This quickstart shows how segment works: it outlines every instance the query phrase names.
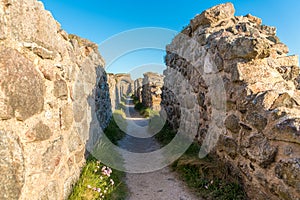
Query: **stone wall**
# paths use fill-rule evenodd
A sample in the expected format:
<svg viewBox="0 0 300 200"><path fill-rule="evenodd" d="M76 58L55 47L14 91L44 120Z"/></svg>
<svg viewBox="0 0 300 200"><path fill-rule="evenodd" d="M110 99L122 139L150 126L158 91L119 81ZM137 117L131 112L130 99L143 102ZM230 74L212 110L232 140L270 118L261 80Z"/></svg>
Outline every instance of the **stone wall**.
<svg viewBox="0 0 300 200"><path fill-rule="evenodd" d="M108 77L109 93L111 101L112 112L113 111L116 109L117 109L117 99L118 91L119 91L117 87L117 81L115 75L111 73L110 74L109 72Z"/></svg>
<svg viewBox="0 0 300 200"><path fill-rule="evenodd" d="M143 78L139 78L135 80L134 83L134 92L135 98L136 96L141 103L142 101L142 94Z"/></svg>
<svg viewBox="0 0 300 200"><path fill-rule="evenodd" d="M134 83L131 78L130 74L115 74L109 73L108 76L108 80L109 94L111 101L112 110L119 109L120 107L119 105L124 97L126 97L133 92L134 88Z"/></svg>
<svg viewBox="0 0 300 200"><path fill-rule="evenodd" d="M68 35L53 18L49 12L45 11L42 3L34 0L9 1L1 0L0 5L0 149L0 199L66 199L73 185L79 177L81 168L85 162L84 154L86 150L91 150L101 133L100 127L105 128L111 115L106 76L103 68L104 62L99 53L95 44L74 35ZM97 109L101 124L97 119Z"/></svg>
<svg viewBox="0 0 300 200"><path fill-rule="evenodd" d="M144 105L145 106L153 109L154 110L160 110L161 96L162 91L161 89L163 85L163 76L159 74L150 72L148 72L143 74L144 76L142 86L142 102Z"/></svg>
<svg viewBox="0 0 300 200"><path fill-rule="evenodd" d="M120 103L122 99L122 97L126 97L127 96L131 93L133 92L134 83L132 79L131 78L130 74L115 74L117 84L117 88L119 93L119 98L117 102Z"/></svg>
<svg viewBox="0 0 300 200"><path fill-rule="evenodd" d="M288 47L282 43L276 35L276 29L262 24L262 20L249 14L245 16L235 17L233 4L227 3L212 8L195 17L185 29L167 47L166 63L168 67L165 71L163 98L162 104L168 115L168 121L174 128L183 130L188 133L196 129L194 137L203 145L200 155L205 156L206 152L216 153L223 162L230 163L233 171L240 173L244 183L245 188L250 199L300 199L300 116L299 107L300 103L299 86L299 65L297 56L287 56ZM183 84L186 80L192 91L187 92L187 85ZM197 126L191 122L196 118L198 122ZM195 117L197 113L201 114L199 118Z"/></svg>

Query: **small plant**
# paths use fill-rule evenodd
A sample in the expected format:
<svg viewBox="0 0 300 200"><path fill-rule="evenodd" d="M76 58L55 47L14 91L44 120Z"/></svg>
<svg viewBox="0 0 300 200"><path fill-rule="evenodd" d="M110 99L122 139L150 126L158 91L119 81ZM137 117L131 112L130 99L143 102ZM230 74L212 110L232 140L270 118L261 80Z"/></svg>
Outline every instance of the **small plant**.
<svg viewBox="0 0 300 200"><path fill-rule="evenodd" d="M156 115L159 115L159 112L157 111L152 110L152 109L145 106L141 103L137 101L134 107L140 114L146 118L147 118L151 117L150 118Z"/></svg>
<svg viewBox="0 0 300 200"><path fill-rule="evenodd" d="M130 96L132 97L134 105L139 104L137 103L141 103L140 102L138 98L139 97L133 96L135 95Z"/></svg>
<svg viewBox="0 0 300 200"><path fill-rule="evenodd" d="M111 199L115 192L121 188L121 184L123 184L120 180L120 172L116 171L116 174L114 174L113 170L106 166L101 163L101 162L90 156L87 160L85 167L83 169L79 180L74 187L72 193L69 197L69 200L106 200ZM115 184L118 183L118 185Z"/></svg>
<svg viewBox="0 0 300 200"><path fill-rule="evenodd" d="M120 110L124 110L122 111L126 110L126 106L124 101L121 101L118 105L118 109Z"/></svg>

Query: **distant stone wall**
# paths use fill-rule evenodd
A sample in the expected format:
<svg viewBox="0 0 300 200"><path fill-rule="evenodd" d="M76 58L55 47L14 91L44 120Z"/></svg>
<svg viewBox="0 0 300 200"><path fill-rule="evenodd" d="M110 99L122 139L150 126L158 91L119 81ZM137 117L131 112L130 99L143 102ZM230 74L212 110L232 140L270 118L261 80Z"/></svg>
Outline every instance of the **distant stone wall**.
<svg viewBox="0 0 300 200"><path fill-rule="evenodd" d="M150 72L146 72L148 73L144 73L143 83L142 86L142 102L144 105L145 106L153 109L154 110L160 110L161 97L161 93L162 93L161 89L163 85L163 76L159 74Z"/></svg>
<svg viewBox="0 0 300 200"><path fill-rule="evenodd" d="M106 73L104 68L99 68L96 72L97 76L96 95L96 112L101 129L103 130L107 127L110 122L112 115L113 108L111 99L110 94L110 89L108 81L108 76Z"/></svg>
<svg viewBox="0 0 300 200"><path fill-rule="evenodd" d="M45 11L42 3L34 0L13 1L1 0L0 5L0 135L0 199L66 199L72 187L80 175L80 170L85 162L84 154L86 150L91 150L101 133L100 127L105 128L111 115L106 76L103 68L104 62L98 51L97 45L73 35L68 35L53 18L49 11Z"/></svg>
<svg viewBox="0 0 300 200"><path fill-rule="evenodd" d="M233 4L227 3L212 8L195 17L180 35L176 36L171 44L167 46L166 63L168 67L165 71L164 87L162 104L167 112L169 123L175 128L181 127L187 132L196 128L197 132L195 136L201 144L209 138L206 150L219 155L220 159L232 165L232 170L241 174L249 199L300 199L300 116L299 107L300 103L299 82L299 65L297 56L287 56L288 48L276 37L276 28L263 25L261 19L250 15L235 17ZM196 112L200 113L199 125L195 127L190 121ZM186 85L182 84L184 79L194 88L191 93L186 92ZM218 138L218 143L209 148L211 143ZM216 135L209 135L212 128Z"/></svg>
<svg viewBox="0 0 300 200"><path fill-rule="evenodd" d="M117 82L117 86L119 94L119 99L118 103L121 102L122 98L127 96L131 93L133 92L134 83L132 79L131 78L130 74L115 74L116 80Z"/></svg>
<svg viewBox="0 0 300 200"><path fill-rule="evenodd" d="M117 81L115 75L111 73L110 74L109 72L108 77L109 93L111 101L112 112L113 111L116 109L117 109L117 103L116 105L117 100L118 90L117 85Z"/></svg>
<svg viewBox="0 0 300 200"><path fill-rule="evenodd" d="M134 81L131 79L130 74L115 74L109 73L107 79L108 77L109 96L110 96L112 109L113 111L120 108L119 104L121 103L122 99L122 98L127 97L130 93L134 92Z"/></svg>
<svg viewBox="0 0 300 200"><path fill-rule="evenodd" d="M143 84L143 78L139 78L135 80L134 83L134 93L135 97L137 97L141 103L142 101L142 92L143 86L142 88Z"/></svg>

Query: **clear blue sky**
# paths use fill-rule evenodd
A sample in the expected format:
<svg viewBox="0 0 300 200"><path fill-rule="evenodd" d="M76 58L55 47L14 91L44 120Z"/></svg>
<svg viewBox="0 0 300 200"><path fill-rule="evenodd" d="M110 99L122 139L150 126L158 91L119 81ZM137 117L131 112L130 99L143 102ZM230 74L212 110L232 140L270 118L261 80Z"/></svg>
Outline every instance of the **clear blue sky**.
<svg viewBox="0 0 300 200"><path fill-rule="evenodd" d="M120 0L42 0L47 10L50 10L55 18L68 33L72 33L88 39L98 44L100 44L112 36L119 33L132 29L146 27L158 27L172 30L179 31L197 14L208 8L221 3L228 2L223 0ZM300 22L299 18L300 8L300 0L232 0L231 2L235 5L236 15L245 15L249 13L255 16L262 18L264 24L277 27L277 34L283 43L287 44L290 50L290 54L300 54ZM147 66L150 62L160 66L162 72L163 66L163 59L164 51L156 49L149 49L129 53L119 58L116 62L112 63L107 66L107 71L115 73L120 72L129 72L139 66ZM162 41L167 44L169 41ZM108 55L104 55L105 60Z"/></svg>

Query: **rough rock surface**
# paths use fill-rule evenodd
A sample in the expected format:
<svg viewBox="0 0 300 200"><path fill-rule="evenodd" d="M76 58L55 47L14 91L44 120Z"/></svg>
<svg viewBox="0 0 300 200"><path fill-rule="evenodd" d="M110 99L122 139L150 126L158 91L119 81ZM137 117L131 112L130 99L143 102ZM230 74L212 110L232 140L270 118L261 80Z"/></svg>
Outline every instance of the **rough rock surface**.
<svg viewBox="0 0 300 200"><path fill-rule="evenodd" d="M142 92L141 90L142 98L142 102L144 105L145 106L153 109L154 110L160 110L161 97L162 91L161 89L163 85L163 76L159 74L151 72L148 72L143 74L144 76L142 84Z"/></svg>
<svg viewBox="0 0 300 200"><path fill-rule="evenodd" d="M167 47L167 55L165 61L168 67L164 72L165 77L162 98L162 104L168 115L168 122L176 129L190 133L197 133L193 136L204 146L200 154L204 157L207 152L218 154L221 160L231 163L233 170L241 174L247 194L250 199L300 199L299 171L300 167L299 159L300 153L300 116L299 69L298 56L287 56L288 48L276 37L276 28L262 25L262 20L249 14L245 16L234 17L234 7L230 2L211 8L196 16L186 28ZM193 91L187 92L188 86L192 87ZM196 126L193 122L194 118L199 122ZM200 117L196 118L196 113L200 113ZM182 84L185 80L189 84Z"/></svg>
<svg viewBox="0 0 300 200"><path fill-rule="evenodd" d="M125 96L126 97L133 92L134 88L134 83L132 79L131 78L130 74L113 74L109 73L108 76L109 92L112 106L112 110L119 109L121 101L124 101Z"/></svg>
<svg viewBox="0 0 300 200"><path fill-rule="evenodd" d="M81 168L85 162L84 155L85 151L91 149L101 133L100 125L103 129L107 124L111 114L106 75L103 68L104 62L99 53L95 44L74 35L68 35L53 18L50 12L44 10L43 4L35 0L28 0L14 1L0 0L0 164L1 168L0 177L0 199L66 199L72 186L79 176ZM101 120L99 124L97 117Z"/></svg>
<svg viewBox="0 0 300 200"><path fill-rule="evenodd" d="M110 73L108 73L107 76L109 89L109 93L111 101L111 107L113 112L116 108L117 109L116 101L117 99L118 91L116 87L117 81L114 74Z"/></svg>
<svg viewBox="0 0 300 200"><path fill-rule="evenodd" d="M141 103L142 101L142 96L143 82L143 78L139 78L135 80L134 83L134 92L135 98L136 96Z"/></svg>
<svg viewBox="0 0 300 200"><path fill-rule="evenodd" d="M120 98L125 97L131 93L133 92L134 83L132 79L131 78L130 74L116 74L117 86L119 89L119 96Z"/></svg>

